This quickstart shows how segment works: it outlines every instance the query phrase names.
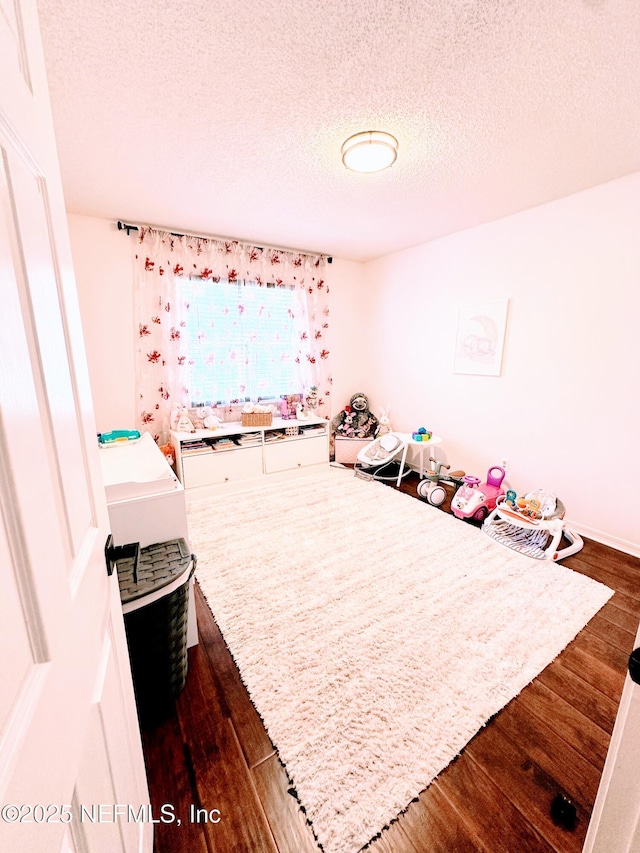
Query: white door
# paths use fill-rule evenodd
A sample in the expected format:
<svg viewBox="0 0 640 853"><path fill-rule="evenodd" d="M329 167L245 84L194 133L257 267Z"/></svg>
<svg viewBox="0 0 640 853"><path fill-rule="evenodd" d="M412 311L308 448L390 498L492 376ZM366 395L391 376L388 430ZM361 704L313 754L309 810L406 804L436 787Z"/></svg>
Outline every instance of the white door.
<svg viewBox="0 0 640 853"><path fill-rule="evenodd" d="M107 576L104 553L108 524L61 188L34 1L0 0L0 849L5 853L26 853L150 851L152 846L151 814L140 809L149 803L116 578ZM112 807L117 803L132 807L124 816Z"/></svg>
<svg viewBox="0 0 640 853"><path fill-rule="evenodd" d="M616 721L591 820L582 853L640 853L640 685L634 683L627 673ZM636 638L636 648L640 647L640 629Z"/></svg>

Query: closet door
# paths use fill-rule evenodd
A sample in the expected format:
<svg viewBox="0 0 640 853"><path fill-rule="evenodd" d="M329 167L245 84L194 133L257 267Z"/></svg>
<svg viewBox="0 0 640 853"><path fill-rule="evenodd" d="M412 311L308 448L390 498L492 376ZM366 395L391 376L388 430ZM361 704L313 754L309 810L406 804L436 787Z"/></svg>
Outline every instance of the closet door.
<svg viewBox="0 0 640 853"><path fill-rule="evenodd" d="M0 295L0 587L2 598L0 629L0 849L4 851L151 851L151 825L139 819L148 795L116 577L107 575L104 552L108 523L64 209L34 1L0 0ZM114 819L108 804L129 803L138 818Z"/></svg>

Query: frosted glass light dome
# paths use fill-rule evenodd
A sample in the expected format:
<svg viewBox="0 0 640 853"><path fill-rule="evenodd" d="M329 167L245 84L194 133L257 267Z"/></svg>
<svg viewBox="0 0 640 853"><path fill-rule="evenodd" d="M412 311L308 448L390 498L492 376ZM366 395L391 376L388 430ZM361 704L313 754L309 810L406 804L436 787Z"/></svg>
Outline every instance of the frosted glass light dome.
<svg viewBox="0 0 640 853"><path fill-rule="evenodd" d="M379 171L391 166L396 160L398 148L398 142L396 138L387 132L379 131L368 131L355 134L348 138L342 145L342 159L344 164L348 169L359 172L368 173Z"/></svg>

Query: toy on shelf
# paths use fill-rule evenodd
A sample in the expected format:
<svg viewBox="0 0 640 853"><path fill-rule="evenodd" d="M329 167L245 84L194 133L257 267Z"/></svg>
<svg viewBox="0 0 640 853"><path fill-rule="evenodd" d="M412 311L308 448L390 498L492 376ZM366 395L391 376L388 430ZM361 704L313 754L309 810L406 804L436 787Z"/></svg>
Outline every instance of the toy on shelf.
<svg viewBox="0 0 640 853"><path fill-rule="evenodd" d="M176 427L176 431L181 432L195 432L195 428L192 421L189 417L185 407L180 413L177 423Z"/></svg>
<svg viewBox="0 0 640 853"><path fill-rule="evenodd" d="M307 420L310 416L310 411L304 408L302 401L296 405L296 420Z"/></svg>
<svg viewBox="0 0 640 853"><path fill-rule="evenodd" d="M293 394L281 395L280 400L280 414L281 418L287 420L296 418L296 411L298 404L303 403L303 395L299 393Z"/></svg>
<svg viewBox="0 0 640 853"><path fill-rule="evenodd" d="M432 505L437 507L441 505L446 498L447 494L442 482L454 483L458 487L462 485L462 479L465 475L464 471L457 470L450 473L450 465L435 459L430 455L429 460L431 467L425 473L425 478L420 480L417 486L417 492L419 496L424 498ZM442 470L443 468L447 470L446 475Z"/></svg>
<svg viewBox="0 0 640 853"><path fill-rule="evenodd" d="M581 537L566 527L564 523L565 508L561 500L539 488L521 497L517 497L515 492L509 490L503 498L499 499L495 507L483 524L483 531L493 539L510 548L533 558L556 561L576 553L583 547L583 541ZM569 544L559 548L563 536Z"/></svg>
<svg viewBox="0 0 640 853"><path fill-rule="evenodd" d="M203 422L203 427L212 431L216 429L223 423L222 419L218 416L211 414L204 417Z"/></svg>
<svg viewBox="0 0 640 853"><path fill-rule="evenodd" d="M222 419L214 413L214 409L209 405L205 405L192 410L189 414L194 426L199 427L201 421L201 428L205 429L214 430L223 423ZM198 417L196 420L196 413Z"/></svg>
<svg viewBox="0 0 640 853"><path fill-rule="evenodd" d="M195 427L189 416L188 411L186 406L175 404L172 410L170 419L171 429L180 432L195 432Z"/></svg>
<svg viewBox="0 0 640 853"><path fill-rule="evenodd" d="M467 475L463 477L463 484L458 490L452 499L451 506L452 511L455 516L462 519L473 519L477 521L483 521L495 507L498 498L504 495L505 491L501 486L505 476L505 470L499 466L493 466L488 470L486 482L482 483L479 478Z"/></svg>

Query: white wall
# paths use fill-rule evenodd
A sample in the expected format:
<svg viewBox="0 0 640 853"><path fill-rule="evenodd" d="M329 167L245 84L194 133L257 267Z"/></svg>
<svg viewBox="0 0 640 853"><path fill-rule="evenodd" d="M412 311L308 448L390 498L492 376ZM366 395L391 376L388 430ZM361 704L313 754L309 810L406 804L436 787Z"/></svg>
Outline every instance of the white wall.
<svg viewBox="0 0 640 853"><path fill-rule="evenodd" d="M343 409L354 393L361 391L370 394L372 389L371 360L370 346L366 335L371 307L366 296L365 264L334 258L329 272L330 284L331 335L330 340L333 382L332 393L332 415L336 414Z"/></svg>
<svg viewBox="0 0 640 853"><path fill-rule="evenodd" d="M134 322L133 317L133 273L130 242L123 233L118 231L115 222L84 216L68 215L71 244L93 396L97 430L103 432L118 429L135 429Z"/></svg>
<svg viewBox="0 0 640 853"><path fill-rule="evenodd" d="M444 437L439 453L455 466L479 476L505 456L509 459L508 480L519 493L539 486L556 492L566 504L569 518L583 532L640 555L640 538L636 502L629 497L631 485L640 482L640 454L636 446L640 429L640 351L638 328L640 313L640 173L570 197L363 265L335 258L330 269L333 412L339 411L355 391L367 392L374 411L390 403L393 428L409 432L423 425ZM111 221L71 215L69 225L99 431L134 425L133 300L131 242ZM503 298L511 299L501 377L454 375L453 362L458 306Z"/></svg>
<svg viewBox="0 0 640 853"><path fill-rule="evenodd" d="M368 333L375 343L371 356L371 396L374 404L391 403L392 427L408 432L424 425L443 437L442 453L452 465L481 477L504 456L509 458L508 480L519 493L539 486L555 492L565 503L568 517L588 534L640 554L638 506L631 493L640 479L640 343L640 174L635 174L576 195L366 264L367 300L373 306ZM499 378L453 374L453 362L458 306L509 297L510 305L502 374Z"/></svg>

